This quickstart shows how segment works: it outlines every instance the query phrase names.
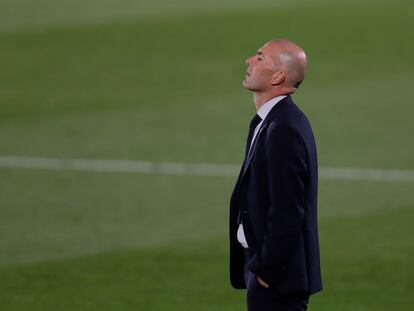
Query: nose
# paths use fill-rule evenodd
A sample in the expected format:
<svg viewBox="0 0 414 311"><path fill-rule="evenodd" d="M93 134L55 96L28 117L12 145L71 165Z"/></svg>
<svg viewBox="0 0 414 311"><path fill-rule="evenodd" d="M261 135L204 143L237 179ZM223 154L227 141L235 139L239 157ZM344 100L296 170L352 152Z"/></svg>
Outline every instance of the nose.
<svg viewBox="0 0 414 311"><path fill-rule="evenodd" d="M251 64L251 60L253 56L251 56L246 59L246 64L249 65Z"/></svg>

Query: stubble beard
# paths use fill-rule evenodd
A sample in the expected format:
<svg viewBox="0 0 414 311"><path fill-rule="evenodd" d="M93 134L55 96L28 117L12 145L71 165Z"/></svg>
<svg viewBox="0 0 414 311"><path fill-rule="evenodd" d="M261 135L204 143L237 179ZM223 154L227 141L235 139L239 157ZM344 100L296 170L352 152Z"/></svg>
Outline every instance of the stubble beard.
<svg viewBox="0 0 414 311"><path fill-rule="evenodd" d="M251 77L249 76L248 76L244 79L243 84L244 88L250 91L254 91L256 89L251 85L252 84L248 82L248 79Z"/></svg>

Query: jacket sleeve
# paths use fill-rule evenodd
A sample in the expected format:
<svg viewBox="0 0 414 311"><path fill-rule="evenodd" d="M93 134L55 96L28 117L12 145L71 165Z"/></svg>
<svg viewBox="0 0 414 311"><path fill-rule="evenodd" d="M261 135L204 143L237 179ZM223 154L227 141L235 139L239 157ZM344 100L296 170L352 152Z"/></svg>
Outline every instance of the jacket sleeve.
<svg viewBox="0 0 414 311"><path fill-rule="evenodd" d="M304 186L307 168L307 153L304 141L299 132L293 128L286 126L269 127L266 138L266 150L270 204L267 215L267 233L260 248L248 264L248 269L270 284L277 279L279 274L288 268L294 251L300 241L305 211L305 203Z"/></svg>

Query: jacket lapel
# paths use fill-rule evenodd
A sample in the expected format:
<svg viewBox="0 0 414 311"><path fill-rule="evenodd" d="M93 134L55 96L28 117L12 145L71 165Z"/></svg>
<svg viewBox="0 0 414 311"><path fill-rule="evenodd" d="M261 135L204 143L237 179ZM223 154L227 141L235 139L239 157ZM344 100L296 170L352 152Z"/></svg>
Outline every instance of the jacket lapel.
<svg viewBox="0 0 414 311"><path fill-rule="evenodd" d="M258 142L260 138L261 134L267 125L263 122L253 142L249 152L248 153L247 157L243 166L243 169L242 176L244 176L245 172L250 164L255 152Z"/></svg>
<svg viewBox="0 0 414 311"><path fill-rule="evenodd" d="M257 145L260 139L262 133L268 125L270 121L274 119L277 114L283 107L292 103L290 96L287 96L274 106L267 116L266 117L261 126L256 136L250 151L249 152L242 168L239 178L238 182L239 184L242 180L250 164L256 150Z"/></svg>

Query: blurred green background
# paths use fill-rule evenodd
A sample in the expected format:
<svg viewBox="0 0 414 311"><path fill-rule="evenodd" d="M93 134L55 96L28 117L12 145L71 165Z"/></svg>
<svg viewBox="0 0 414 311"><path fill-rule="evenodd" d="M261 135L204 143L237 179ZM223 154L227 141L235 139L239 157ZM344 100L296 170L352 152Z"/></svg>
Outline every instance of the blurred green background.
<svg viewBox="0 0 414 311"><path fill-rule="evenodd" d="M398 169L412 174L414 167L413 55L414 1L270 1L222 0L203 1L61 0L0 0L0 158L19 156L61 159L74 158L241 165L248 123L254 111L251 95L242 88L246 58L272 38L288 38L298 43L307 51L309 62L307 79L294 99L311 120L319 148L320 167ZM0 167L0 310L10 311L25 310L197 310L245 310L245 292L231 289L228 278L227 220L229 199L236 177L77 171L24 169ZM321 311L410 310L414 302L414 226L414 182L409 180L354 180L326 179L321 176L319 195L320 230L324 291L312 297L309 310Z"/></svg>

